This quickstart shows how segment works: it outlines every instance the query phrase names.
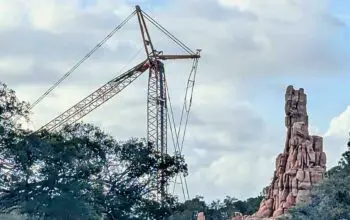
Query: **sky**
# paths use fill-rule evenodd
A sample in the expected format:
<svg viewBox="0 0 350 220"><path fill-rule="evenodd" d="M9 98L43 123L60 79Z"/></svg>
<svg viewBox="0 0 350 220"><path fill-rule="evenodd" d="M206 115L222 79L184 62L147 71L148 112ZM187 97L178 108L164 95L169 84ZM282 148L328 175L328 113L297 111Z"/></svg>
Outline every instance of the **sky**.
<svg viewBox="0 0 350 220"><path fill-rule="evenodd" d="M350 10L350 2L346 0L180 0L144 0L0 0L0 72L1 80L16 91L21 100L33 102L53 84L128 15L133 12L135 3L191 48L202 49L192 107L183 153L189 166L188 184L190 196L203 195L207 200L222 199L227 195L242 199L258 195L271 180L276 156L283 151L285 134L284 119L284 94L287 86L292 85L296 88L304 88L308 98L308 110L311 133L324 136L324 148L328 157L327 167L335 166L345 148L350 128L350 97L347 92L350 81ZM32 128L37 129L95 90L102 85L145 58L136 19L134 18L116 34L86 62L36 107L31 114ZM117 96L84 118L84 122L94 123L119 140L146 136L146 106L147 78L146 73ZM187 79L191 65L191 61L169 61L165 63L171 98L176 120L179 116ZM149 26L155 48L168 53L180 53L179 49L153 27ZM136 55L136 59L129 60Z"/></svg>

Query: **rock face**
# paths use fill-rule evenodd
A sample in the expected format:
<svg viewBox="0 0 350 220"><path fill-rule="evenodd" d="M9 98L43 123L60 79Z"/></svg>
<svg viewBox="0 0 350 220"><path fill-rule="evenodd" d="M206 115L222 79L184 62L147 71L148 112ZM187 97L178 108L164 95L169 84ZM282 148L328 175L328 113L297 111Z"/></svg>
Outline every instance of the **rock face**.
<svg viewBox="0 0 350 220"><path fill-rule="evenodd" d="M205 216L203 212L199 212L201 213L198 213L197 218L197 220L205 220Z"/></svg>
<svg viewBox="0 0 350 220"><path fill-rule="evenodd" d="M284 151L277 156L274 174L270 185L264 189L265 197L261 203L258 212L249 217L238 217L233 219L260 219L280 216L285 213L287 209L293 206L297 203L303 203L308 201L311 187L323 179L326 169L326 155L323 151L323 141L322 137L316 136L310 136L308 130L308 117L306 109L307 99L303 89L295 90L292 86L288 86L285 97L285 111L286 115L285 120L285 125L287 129L287 133Z"/></svg>
<svg viewBox="0 0 350 220"><path fill-rule="evenodd" d="M257 217L276 217L284 214L286 210L297 203L307 202L309 198L311 186L323 179L326 169L326 155L323 151L323 141L322 137L316 136L310 136L308 130L308 117L306 108L307 98L303 89L295 90L292 86L288 86L285 97L285 125L287 129L287 134L284 152L278 155L274 174L271 185L265 189L265 198L262 202L258 211L255 215Z"/></svg>

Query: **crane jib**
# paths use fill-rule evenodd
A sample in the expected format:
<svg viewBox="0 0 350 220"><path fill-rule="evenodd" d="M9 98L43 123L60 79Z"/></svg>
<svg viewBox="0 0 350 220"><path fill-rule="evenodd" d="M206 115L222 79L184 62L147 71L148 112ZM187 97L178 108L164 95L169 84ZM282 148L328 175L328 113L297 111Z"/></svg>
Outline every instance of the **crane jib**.
<svg viewBox="0 0 350 220"><path fill-rule="evenodd" d="M143 61L143 62L121 75L110 81L85 98L45 125L40 128L37 132L44 130L51 131L59 128L64 125L69 125L75 122L85 116L92 111L110 99L121 91L129 85L144 72L149 68L148 61Z"/></svg>
<svg viewBox="0 0 350 220"><path fill-rule="evenodd" d="M44 98L98 49L118 30L136 14L138 18L144 48L146 55L146 60L140 63L124 73L114 78L61 114L40 128L37 132L44 130L51 131L59 129L66 125L70 125L76 122L103 104L116 95L132 83L147 70L149 71L147 98L147 141L154 146L153 150L161 153L162 157L167 153L167 123L169 118L170 130L174 129L175 136L173 140L176 155L181 155L188 119L189 111L191 106L193 90L198 62L201 49L194 52L145 12L137 5L136 10L129 16L99 43L81 60L72 68L56 83L37 100L31 107L32 108ZM191 72L188 80L179 128L176 128L169 95L164 66L160 60L179 60L192 59L193 61ZM146 24L150 23L154 26L186 52L186 54L163 54L162 50L156 51ZM150 187L156 189L155 195L157 200L163 201L167 189L168 179L164 174L164 170L160 169L152 182ZM184 175L185 185L187 190L187 185L185 176ZM172 137L174 136L171 130ZM182 183L181 175L180 179Z"/></svg>

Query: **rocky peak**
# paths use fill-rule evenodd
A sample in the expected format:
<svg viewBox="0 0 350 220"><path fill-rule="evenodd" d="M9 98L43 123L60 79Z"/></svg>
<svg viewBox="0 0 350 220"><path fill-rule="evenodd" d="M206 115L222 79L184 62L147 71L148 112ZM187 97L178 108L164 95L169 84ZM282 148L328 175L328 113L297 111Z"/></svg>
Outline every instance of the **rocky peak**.
<svg viewBox="0 0 350 220"><path fill-rule="evenodd" d="M265 197L261 203L258 212L251 216L242 216L238 214L233 219L239 220L244 219L261 219L278 217L284 214L287 209L298 203L303 203L309 201L311 187L323 179L326 169L326 155L323 151L323 139L319 136L310 136L308 128L308 118L306 106L307 102L307 98L303 89L295 90L292 86L288 86L285 95L285 125L287 129L286 141L283 153L279 154L276 159L275 169L271 184L264 189Z"/></svg>

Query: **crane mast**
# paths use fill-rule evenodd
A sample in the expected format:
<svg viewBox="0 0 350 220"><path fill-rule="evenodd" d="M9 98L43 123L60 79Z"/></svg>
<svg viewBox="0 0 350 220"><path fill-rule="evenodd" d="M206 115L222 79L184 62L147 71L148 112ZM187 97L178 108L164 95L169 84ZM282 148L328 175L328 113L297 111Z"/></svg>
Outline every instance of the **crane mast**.
<svg viewBox="0 0 350 220"><path fill-rule="evenodd" d="M44 130L51 131L59 129L63 126L72 124L91 112L116 95L129 85L147 70L149 70L148 79L147 106L147 139L148 145L152 147L154 153L160 154L163 163L165 156L168 152L167 145L167 124L168 120L167 116L168 112L167 99L167 87L165 77L165 70L163 62L161 60L192 59L196 60L195 65L191 68L196 68L200 56L198 51L195 53L187 47L148 15L137 5L135 10L132 15L136 14L138 18L143 44L147 59L119 76L114 78L82 100L40 128L37 132ZM156 50L153 44L146 23L146 19L150 22L185 50L188 54L175 55L169 54L165 54ZM158 201L162 201L166 193L168 181L163 170L159 170L151 182L152 189L156 189L153 192L153 198ZM55 87L51 87L39 100L39 101L50 92ZM55 84L56 87L62 80ZM106 37L110 38L111 34ZM99 46L103 45L100 42Z"/></svg>
<svg viewBox="0 0 350 220"><path fill-rule="evenodd" d="M149 70L148 86L147 109L147 138L148 142L153 148L157 153L160 153L162 162L164 162L164 157L167 153L167 108L166 89L164 71L164 64L157 59ZM160 170L152 183L154 188L157 188L158 193L154 193L155 199L159 200L164 196L166 188L166 181L164 173Z"/></svg>
<svg viewBox="0 0 350 220"><path fill-rule="evenodd" d="M142 39L147 57L152 64L149 70L147 104L147 141L149 145L151 145L156 153L160 153L162 162L164 162L164 156L167 152L167 113L166 90L164 71L164 64L157 57L160 53L155 50L143 15L140 6L136 5L136 11L139 23ZM151 187L156 189L156 191L153 195L154 199L162 201L165 194L166 182L164 173L161 169L151 182L152 186Z"/></svg>

